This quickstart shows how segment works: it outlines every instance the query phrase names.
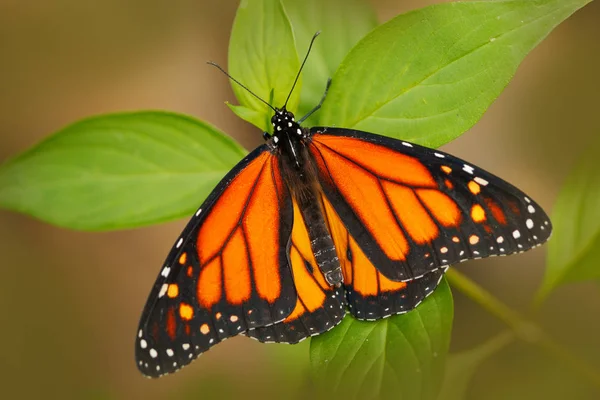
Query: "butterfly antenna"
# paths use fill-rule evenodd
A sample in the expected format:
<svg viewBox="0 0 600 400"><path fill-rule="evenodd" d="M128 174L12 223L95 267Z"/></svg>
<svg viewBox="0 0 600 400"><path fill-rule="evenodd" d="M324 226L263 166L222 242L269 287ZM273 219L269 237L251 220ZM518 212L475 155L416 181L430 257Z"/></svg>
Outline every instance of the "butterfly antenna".
<svg viewBox="0 0 600 400"><path fill-rule="evenodd" d="M317 31L313 36L310 42L308 50L297 74L291 89L288 95L284 105L283 108L285 108L291 96L299 78L301 72L304 66L311 51L314 42L316 38L320 35L321 31Z"/></svg>
<svg viewBox="0 0 600 400"><path fill-rule="evenodd" d="M234 78L219 65L217 63L210 61L206 63L217 68L218 69L223 73L231 80L240 86L247 91L252 95L265 104L275 112L276 112L276 109L271 105L256 94L253 92L247 87Z"/></svg>

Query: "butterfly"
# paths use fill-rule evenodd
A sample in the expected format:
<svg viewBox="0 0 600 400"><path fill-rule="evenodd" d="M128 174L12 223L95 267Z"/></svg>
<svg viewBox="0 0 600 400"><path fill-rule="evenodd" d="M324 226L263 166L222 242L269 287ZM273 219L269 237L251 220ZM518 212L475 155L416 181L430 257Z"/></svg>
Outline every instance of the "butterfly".
<svg viewBox="0 0 600 400"><path fill-rule="evenodd" d="M412 310L433 292L449 266L465 260L522 252L544 243L552 233L549 218L539 205L520 190L492 174L447 153L400 140L351 129L327 127L304 128L286 107L276 108L272 111L273 134L264 133L265 143L250 153L223 178L190 220L170 252L153 287L141 317L135 345L137 367L147 377L157 377L178 370L215 345L241 333L263 342L295 343L333 328L349 313L359 320L376 320Z"/></svg>

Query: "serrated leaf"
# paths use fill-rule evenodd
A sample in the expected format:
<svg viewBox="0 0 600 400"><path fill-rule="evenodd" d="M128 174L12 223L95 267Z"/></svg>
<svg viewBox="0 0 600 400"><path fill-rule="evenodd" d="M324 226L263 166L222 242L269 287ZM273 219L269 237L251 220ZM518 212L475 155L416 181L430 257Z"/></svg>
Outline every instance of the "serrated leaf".
<svg viewBox="0 0 600 400"><path fill-rule="evenodd" d="M467 391L470 383L478 368L483 362L503 348L515 338L515 335L509 331L501 334L472 349L458 353L450 354L448 357L447 365L442 387L437 400L463 400L467 399Z"/></svg>
<svg viewBox="0 0 600 400"><path fill-rule="evenodd" d="M326 333L312 338L310 351L312 371L318 386L323 393L329 392L335 394L336 398L357 399L387 398L416 400L425 399L435 399L441 383L446 356L448 350L453 316L453 305L452 296L448 285L444 278L434 293L415 309L405 315L398 315L377 321L358 321L348 315L339 326Z"/></svg>
<svg viewBox="0 0 600 400"><path fill-rule="evenodd" d="M328 79L332 78L340 63L353 46L365 35L377 26L377 19L373 8L370 3L364 0L330 0L326 1L318 0L283 0L283 4L292 24L296 43L297 52L301 57L305 55L312 37L318 31L322 31L312 49L303 71L303 82L297 116L302 117L318 104L323 94ZM311 126L316 119L312 118L306 121L306 126Z"/></svg>
<svg viewBox="0 0 600 400"><path fill-rule="evenodd" d="M84 230L98 230L137 227L191 215L217 183L247 153L236 142L210 125L186 116L163 112L136 112L101 116L83 120L65 128L0 167L0 206L27 214L59 226Z"/></svg>
<svg viewBox="0 0 600 400"><path fill-rule="evenodd" d="M229 73L266 102L273 90L273 107L283 107L300 66L291 25L287 16L279 0L242 0L238 8L232 30L229 47ZM255 112L235 113L264 131L268 129L267 119L263 116L272 114L272 110L242 87L232 82L232 88L241 105ZM298 105L302 83L300 79L289 100L287 110L295 111Z"/></svg>
<svg viewBox="0 0 600 400"><path fill-rule="evenodd" d="M548 242L548 254L546 271L543 283L538 294L538 302L542 300L557 286L565 283L600 279L600 174L598 174L598 155L600 151L600 140L596 139L589 146L569 175L560 192L552 213L552 221L554 228L552 240Z"/></svg>
<svg viewBox="0 0 600 400"><path fill-rule="evenodd" d="M435 5L401 15L378 27L357 44L343 61L334 77L329 94L320 113L319 125L333 125L364 130L403 139L433 147L437 147L457 137L473 125L509 82L523 58L559 23L591 0L519 0L515 1L458 2Z"/></svg>

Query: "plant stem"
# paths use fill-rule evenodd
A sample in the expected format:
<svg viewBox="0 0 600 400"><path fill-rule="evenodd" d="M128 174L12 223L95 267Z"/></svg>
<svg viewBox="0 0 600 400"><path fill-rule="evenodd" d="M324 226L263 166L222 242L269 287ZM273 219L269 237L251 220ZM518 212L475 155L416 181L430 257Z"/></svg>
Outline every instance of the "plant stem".
<svg viewBox="0 0 600 400"><path fill-rule="evenodd" d="M596 386L600 388L600 372L583 360L575 356L566 348L552 339L543 329L533 322L529 321L513 310L476 283L455 269L451 269L447 272L446 277L453 287L457 289L480 305L489 312L507 324L520 339L535 345L545 350L561 361L569 365Z"/></svg>

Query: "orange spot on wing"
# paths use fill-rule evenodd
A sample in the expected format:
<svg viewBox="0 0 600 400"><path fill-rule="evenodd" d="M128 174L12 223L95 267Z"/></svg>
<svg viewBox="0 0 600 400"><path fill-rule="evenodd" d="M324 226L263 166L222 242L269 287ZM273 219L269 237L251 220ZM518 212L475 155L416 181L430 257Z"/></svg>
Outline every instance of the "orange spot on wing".
<svg viewBox="0 0 600 400"><path fill-rule="evenodd" d="M166 331L171 340L174 340L176 336L176 323L175 312L173 308L174 307L170 307L167 312L166 321Z"/></svg>
<svg viewBox="0 0 600 400"><path fill-rule="evenodd" d="M519 207L517 203L513 201L509 201L508 203L509 207L514 214L519 215L520 215L520 211Z"/></svg>
<svg viewBox="0 0 600 400"><path fill-rule="evenodd" d="M208 324L205 323L200 326L200 331L201 333L206 335L207 334L210 332L210 329Z"/></svg>
<svg viewBox="0 0 600 400"><path fill-rule="evenodd" d="M215 317L218 321L220 319L222 315L221 312L217 312L215 315Z"/></svg>
<svg viewBox="0 0 600 400"><path fill-rule="evenodd" d="M188 266L186 272L187 276L191 278L193 275L193 268L192 266Z"/></svg>
<svg viewBox="0 0 600 400"><path fill-rule="evenodd" d="M484 200L488 209L489 209L492 214L493 218L499 223L505 226L507 222L504 213L498 204L491 199L489 198L485 198Z"/></svg>
<svg viewBox="0 0 600 400"><path fill-rule="evenodd" d="M322 144L332 148L337 152L351 159L380 177L391 179L410 185L433 187L437 186L430 172L419 160L415 158L390 149L386 147L355 138L321 135L314 135L313 139L319 149L323 150L324 146Z"/></svg>
<svg viewBox="0 0 600 400"><path fill-rule="evenodd" d="M449 190L452 190L454 187L453 183L448 179L445 179L444 182L446 186Z"/></svg>
<svg viewBox="0 0 600 400"><path fill-rule="evenodd" d="M241 229L237 228L230 240L222 255L223 261L224 284L226 297L229 304L238 305L249 299L251 294L250 271L250 266L248 263L247 251Z"/></svg>
<svg viewBox="0 0 600 400"><path fill-rule="evenodd" d="M194 315L194 311L191 305L190 305L186 303L181 303L179 307L179 313L182 320L187 321L188 321L192 319Z"/></svg>
<svg viewBox="0 0 600 400"><path fill-rule="evenodd" d="M189 336L191 331L191 329L189 325L190 324L186 324L184 330L185 328L185 332L187 336Z"/></svg>
<svg viewBox="0 0 600 400"><path fill-rule="evenodd" d="M409 250L408 243L400 228L395 222L394 216L388 205L384 194L376 178L363 169L350 162L324 147L320 146L321 150L333 179L346 200L386 255L392 260L404 260ZM326 176L327 171L321 171ZM325 167L320 164L321 169Z"/></svg>
<svg viewBox="0 0 600 400"><path fill-rule="evenodd" d="M480 193L480 185L473 181L470 181L467 185L470 192L474 195L476 195Z"/></svg>
<svg viewBox="0 0 600 400"><path fill-rule="evenodd" d="M416 243L421 244L429 242L438 236L439 232L437 227L427 212L423 207L412 189L385 181L383 184L385 192L388 196L394 210L404 228L411 237Z"/></svg>
<svg viewBox="0 0 600 400"><path fill-rule="evenodd" d="M449 167L445 165L443 165L440 167L443 172L447 174L450 174L452 171L453 170Z"/></svg>
<svg viewBox="0 0 600 400"><path fill-rule="evenodd" d="M179 288L177 284L169 284L167 291L167 294L169 298L174 298L178 296L179 292Z"/></svg>
<svg viewBox="0 0 600 400"><path fill-rule="evenodd" d="M461 219L461 214L459 209L455 202L448 196L438 190L424 189L418 189L417 194L433 215L441 224L448 227L451 226L459 226Z"/></svg>
<svg viewBox="0 0 600 400"><path fill-rule="evenodd" d="M221 265L219 257L215 257L212 261L205 266L200 273L197 286L197 298L201 306L209 309L221 299Z"/></svg>
<svg viewBox="0 0 600 400"><path fill-rule="evenodd" d="M469 243L472 245L474 245L478 243L479 241L479 237L475 235L471 235L469 238Z"/></svg>
<svg viewBox="0 0 600 400"><path fill-rule="evenodd" d="M186 263L187 261L187 253L183 252L179 258L179 263L182 265Z"/></svg>
<svg viewBox="0 0 600 400"><path fill-rule="evenodd" d="M471 216L472 220L478 223L484 222L486 219L486 217L484 209L478 204L476 204L472 206L471 211Z"/></svg>

